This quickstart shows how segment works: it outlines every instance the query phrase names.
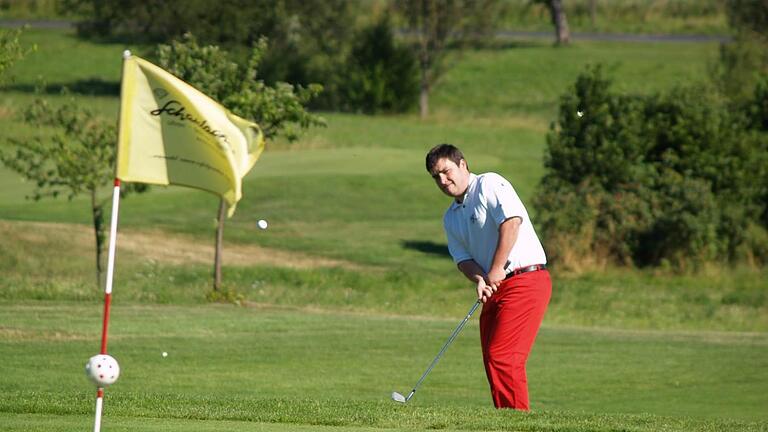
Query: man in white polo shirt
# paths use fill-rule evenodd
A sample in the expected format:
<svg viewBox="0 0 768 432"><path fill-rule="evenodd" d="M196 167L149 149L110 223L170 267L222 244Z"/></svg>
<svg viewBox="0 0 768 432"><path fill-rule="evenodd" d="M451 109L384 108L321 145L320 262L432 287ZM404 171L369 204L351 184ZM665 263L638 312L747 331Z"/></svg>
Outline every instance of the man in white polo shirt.
<svg viewBox="0 0 768 432"><path fill-rule="evenodd" d="M495 407L529 410L529 403L525 365L551 296L551 280L546 267L546 256L525 208L511 184L497 173L474 174L469 171L467 163L459 149L449 144L441 144L431 149L426 158L426 168L441 190L454 199L444 216L444 225L450 253L459 270L476 285L478 299L484 303L480 319L480 332L484 363Z"/></svg>

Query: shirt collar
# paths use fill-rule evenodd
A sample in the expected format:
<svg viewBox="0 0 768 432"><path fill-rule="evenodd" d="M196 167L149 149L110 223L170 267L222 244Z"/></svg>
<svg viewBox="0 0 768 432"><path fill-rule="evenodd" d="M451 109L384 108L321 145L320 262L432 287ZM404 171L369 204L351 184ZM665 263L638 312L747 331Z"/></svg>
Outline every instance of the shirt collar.
<svg viewBox="0 0 768 432"><path fill-rule="evenodd" d="M473 186L477 179L477 175L470 173L469 178L467 189L462 199L461 204L454 199L450 208L452 210L461 207L465 203L470 190Z"/></svg>

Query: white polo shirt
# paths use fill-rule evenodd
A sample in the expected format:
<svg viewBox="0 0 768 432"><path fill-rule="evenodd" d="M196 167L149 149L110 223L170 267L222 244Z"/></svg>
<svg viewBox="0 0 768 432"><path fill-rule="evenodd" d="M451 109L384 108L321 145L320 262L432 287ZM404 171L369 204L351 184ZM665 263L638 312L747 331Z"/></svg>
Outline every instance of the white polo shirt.
<svg viewBox="0 0 768 432"><path fill-rule="evenodd" d="M444 215L444 226L448 242L449 251L455 263L471 259L478 263L486 273L490 270L497 244L500 224L513 217L520 217L522 221L517 239L508 257L510 263L508 270L512 270L536 264L546 264L546 255L536 234L525 207L510 183L500 175L491 172L478 175L470 173L469 185L462 203L453 202Z"/></svg>

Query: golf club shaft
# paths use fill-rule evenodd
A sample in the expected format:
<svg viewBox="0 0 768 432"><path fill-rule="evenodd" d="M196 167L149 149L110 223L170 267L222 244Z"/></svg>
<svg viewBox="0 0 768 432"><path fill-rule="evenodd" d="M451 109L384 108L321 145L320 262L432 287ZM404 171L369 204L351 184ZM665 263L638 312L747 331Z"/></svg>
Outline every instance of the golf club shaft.
<svg viewBox="0 0 768 432"><path fill-rule="evenodd" d="M478 299L473 305L465 317L460 323L448 339L438 354L421 377L418 381L409 395L407 399L411 398L423 381L439 360L448 347L453 341L477 309L482 304L481 300Z"/></svg>

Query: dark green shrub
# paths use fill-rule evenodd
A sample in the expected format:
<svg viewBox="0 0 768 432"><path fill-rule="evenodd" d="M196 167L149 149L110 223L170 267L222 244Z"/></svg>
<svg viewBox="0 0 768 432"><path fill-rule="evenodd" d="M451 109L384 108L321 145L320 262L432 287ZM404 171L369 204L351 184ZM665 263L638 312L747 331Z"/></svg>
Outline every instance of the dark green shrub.
<svg viewBox="0 0 768 432"><path fill-rule="evenodd" d="M639 130L642 126L642 99L617 96L609 92L610 80L604 77L602 69L598 66L577 78L573 91L562 96L558 121L547 138L548 151L545 157L545 167L556 172L558 177L574 185L588 178L610 191L615 186L636 181L638 177L642 177L644 169L637 163L645 155L647 143L640 140L641 134Z"/></svg>
<svg viewBox="0 0 768 432"><path fill-rule="evenodd" d="M720 221L716 223L718 243L716 247L718 258L735 258L737 248L746 241L746 229L750 222L759 220L759 215L765 210L764 187L768 174L765 137L758 132L750 129L747 109L740 105L734 105L708 87L695 86L675 89L667 94L653 98L648 105L647 136L655 145L648 157L650 163L680 174L689 179L697 179L706 182L720 209Z"/></svg>
<svg viewBox="0 0 768 432"><path fill-rule="evenodd" d="M639 241L635 244L634 255L635 262L642 265L658 265L666 261L679 266L710 261L724 255L721 251L727 242L719 241L718 230L720 219L718 204L708 182L697 178L685 176L673 170L667 169L660 173L653 195L654 210L648 228L639 233Z"/></svg>
<svg viewBox="0 0 768 432"><path fill-rule="evenodd" d="M571 266L578 266L583 261L644 265L672 264L682 266L717 260L733 260L748 257L761 262L765 248L748 230L765 229L766 186L768 178L768 149L764 134L749 128L751 118L746 111L734 109L732 104L708 86L679 87L667 93L641 97L615 94L600 68L596 67L579 76L573 88L561 98L560 112L547 137L546 172L534 203L546 246L551 256Z"/></svg>
<svg viewBox="0 0 768 432"><path fill-rule="evenodd" d="M760 221L764 227L768 227L768 74L764 74L755 89L754 97L747 109L749 114L750 126L755 132L755 146L757 154L763 156L758 158L755 164L755 172L753 173L754 185L757 189L756 195L759 197L758 202L762 203L762 208L757 210L760 215Z"/></svg>
<svg viewBox="0 0 768 432"><path fill-rule="evenodd" d="M592 186L587 180L575 185L562 180L554 176L545 176L539 188L548 192L536 194L533 204L537 211L537 222L544 230L539 230L546 248L549 259L573 267L585 264L591 258L590 265L597 261L602 262L604 255L596 256L595 252L594 235L595 222L599 209L600 198L595 196L601 193L600 189Z"/></svg>
<svg viewBox="0 0 768 432"><path fill-rule="evenodd" d="M729 26L733 35L731 40L722 44L720 48L720 57L717 69L713 75L724 95L738 102L744 102L752 96L755 87L760 80L760 76L768 75L768 2L761 0L727 0L725 3Z"/></svg>
<svg viewBox="0 0 768 432"><path fill-rule="evenodd" d="M351 45L355 26L355 15L364 5L343 0L224 0L215 2L206 0L188 0L182 4L158 0L62 0L63 8L83 17L78 23L78 35L85 37L131 42L169 43L180 38L187 33L193 33L202 45L215 45L224 47L230 52L239 53L238 63L245 64L250 56L249 48L263 38L268 39L269 45L259 62L259 75L270 87L281 81L306 87L313 83L320 83L325 91L312 100L312 107L332 108L338 106L340 99L339 92L343 82L340 74Z"/></svg>
<svg viewBox="0 0 768 432"><path fill-rule="evenodd" d="M729 42L720 45L720 58L714 76L722 93L737 101L743 101L750 97L759 78L760 74L768 73L768 42L752 33L739 33Z"/></svg>
<svg viewBox="0 0 768 432"><path fill-rule="evenodd" d="M749 104L748 110L751 128L759 131L768 133L768 74L764 74L761 78L755 88L753 97Z"/></svg>
<svg viewBox="0 0 768 432"><path fill-rule="evenodd" d="M726 0L726 11L728 16L729 26L736 31L746 31L768 36L768 4L763 0Z"/></svg>
<svg viewBox="0 0 768 432"><path fill-rule="evenodd" d="M342 108L353 111L359 111L371 114L379 112L403 112L414 106L419 92L418 71L415 57L409 49L396 43L388 16L385 16L372 25L361 30L356 37L346 64L345 82L342 91L343 99Z"/></svg>

